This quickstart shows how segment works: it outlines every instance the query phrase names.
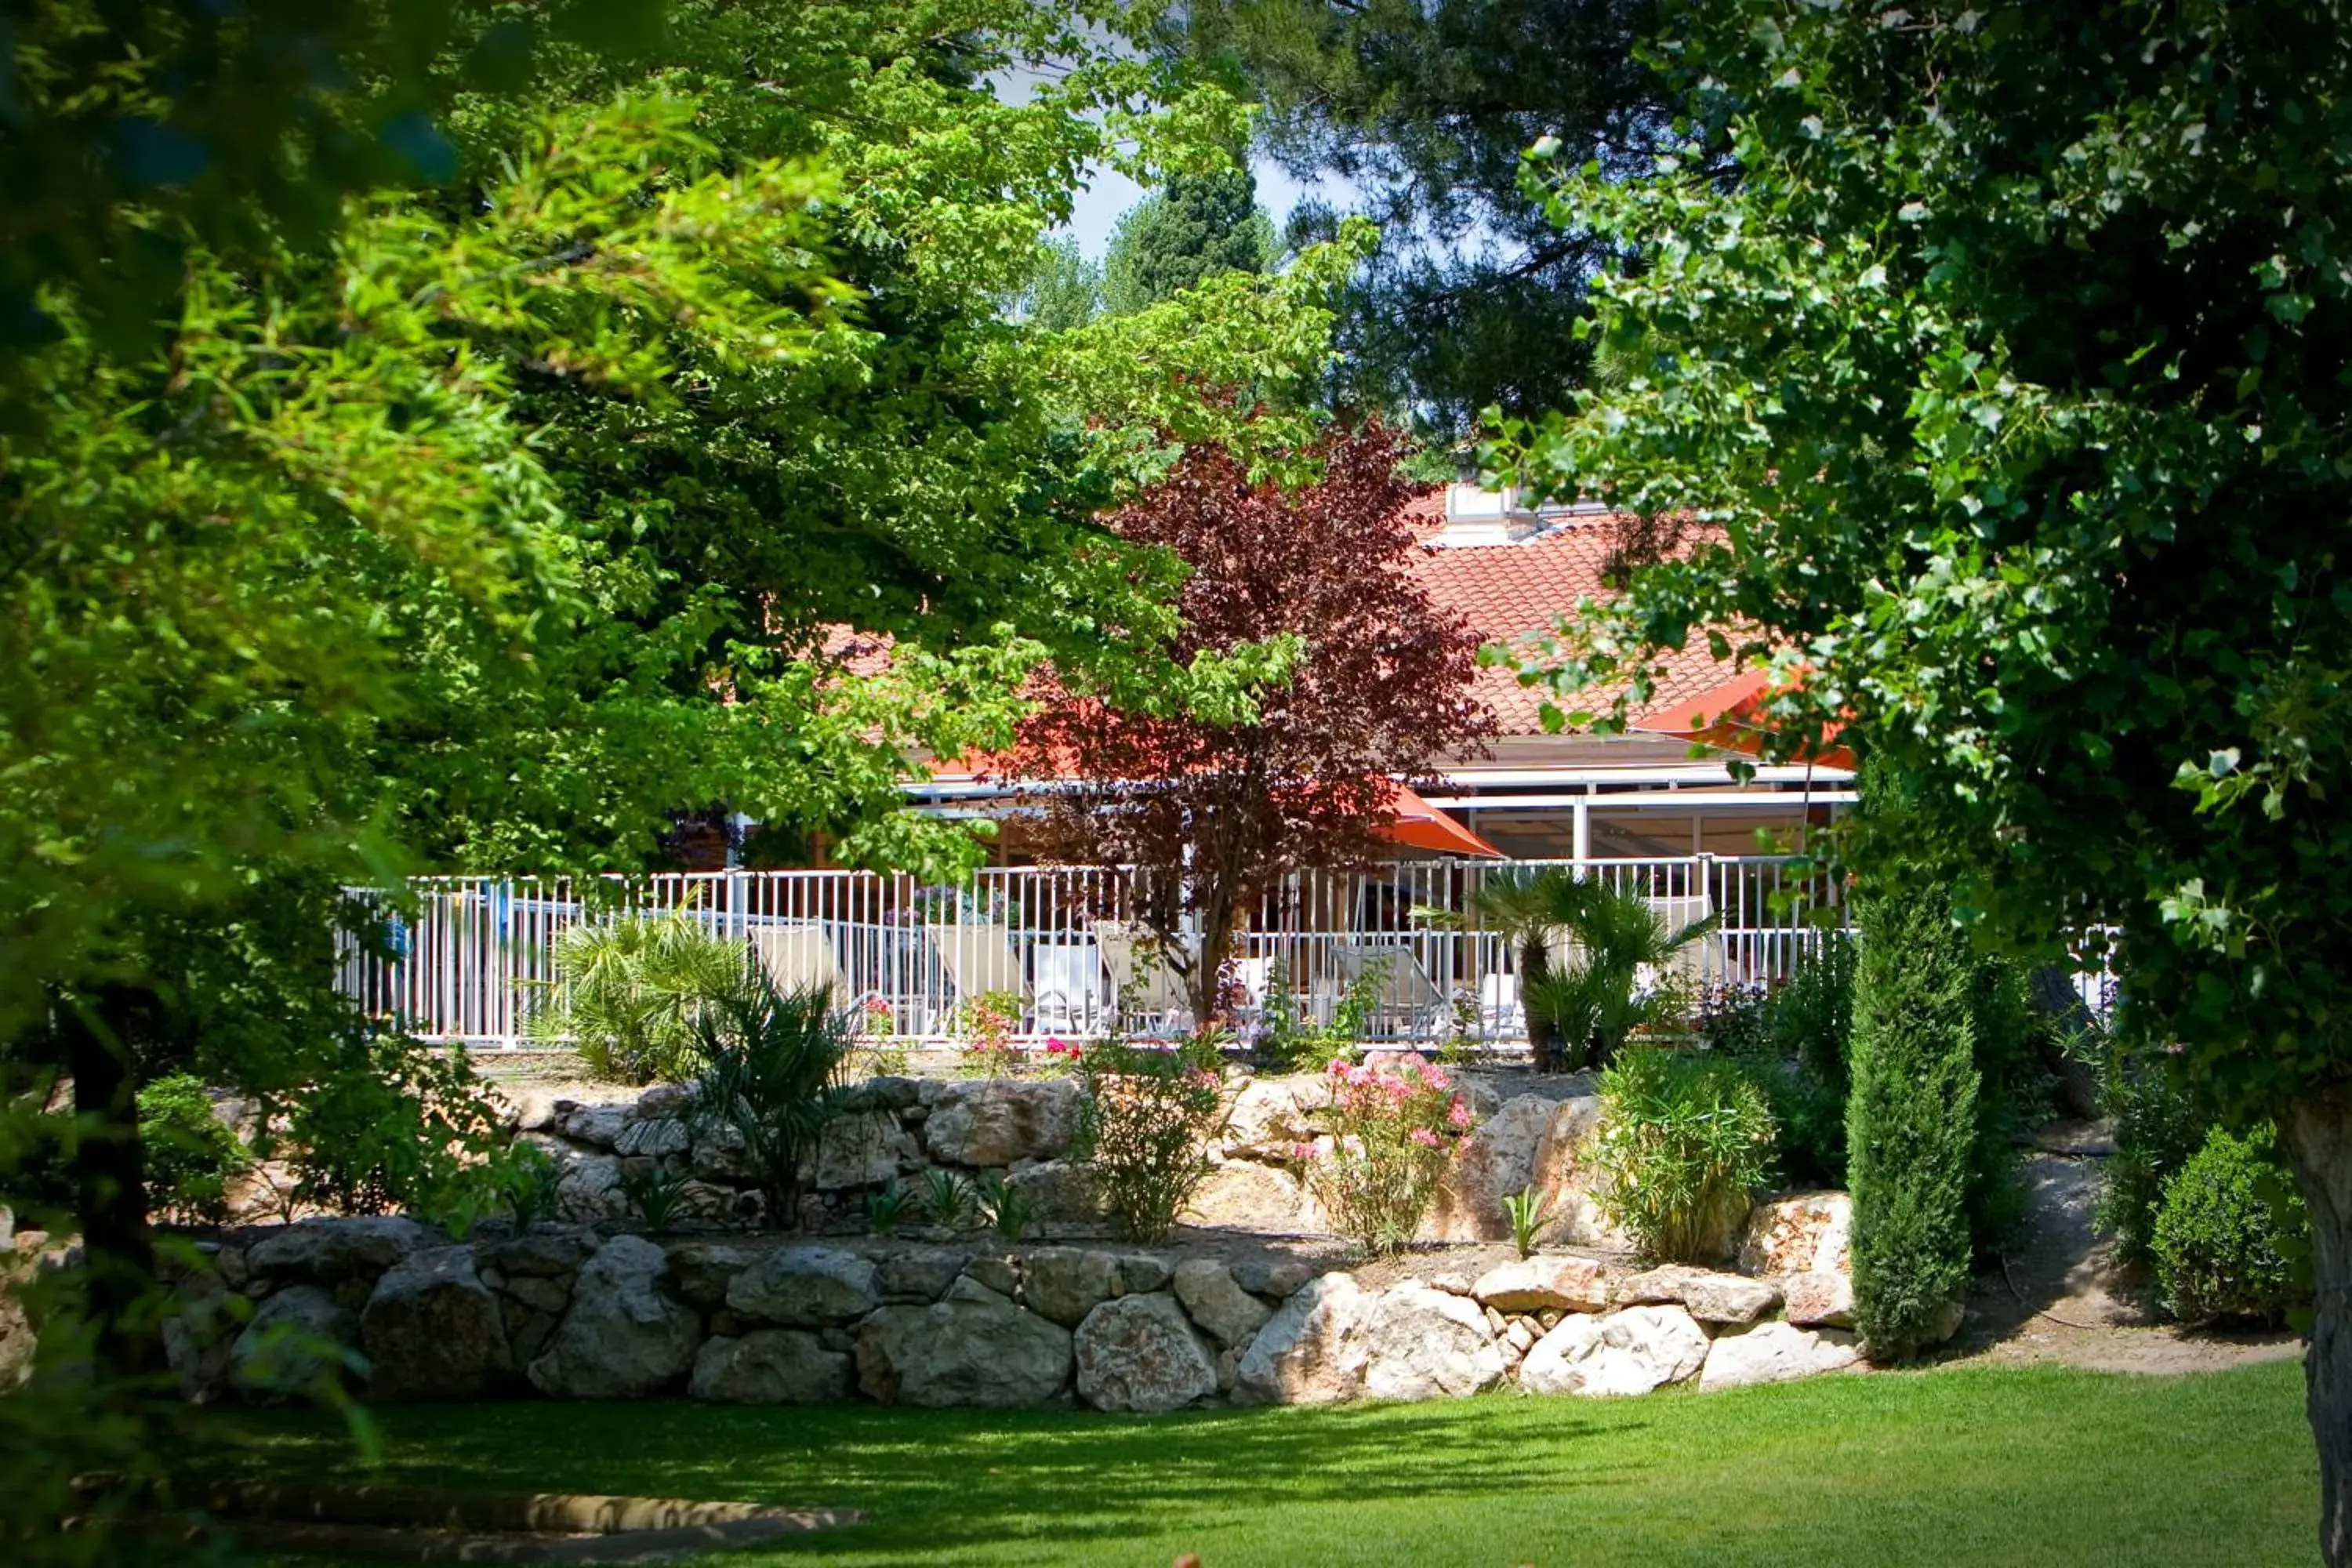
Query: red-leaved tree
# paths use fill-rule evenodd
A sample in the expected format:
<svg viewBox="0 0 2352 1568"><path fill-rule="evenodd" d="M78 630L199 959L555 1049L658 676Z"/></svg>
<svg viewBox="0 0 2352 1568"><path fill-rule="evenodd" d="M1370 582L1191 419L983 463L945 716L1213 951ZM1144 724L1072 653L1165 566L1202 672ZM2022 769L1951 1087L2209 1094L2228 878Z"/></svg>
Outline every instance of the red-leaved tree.
<svg viewBox="0 0 2352 1568"><path fill-rule="evenodd" d="M1458 615L1438 609L1408 571L1415 539L1400 513L1412 492L1398 473L1399 437L1376 420L1322 439L1320 482L1286 491L1272 482L1252 484L1244 467L1221 449L1196 447L1160 481L1108 521L1122 539L1169 547L1192 569L1181 594L1181 657L1219 653L1293 633L1305 642L1288 683L1260 691L1254 720L1231 725L1119 710L1096 699L1062 699L1025 721L1010 772L1055 785L1030 793L1045 858L1067 863L1134 866L1139 871L1140 915L1185 976L1194 1016L1205 1023L1218 1016L1219 971L1246 910L1280 878L1297 869L1362 865L1379 853L1378 829L1392 818L1397 783L1423 784L1438 757L1480 750L1495 721L1471 691L1478 639ZM1197 949L1181 936L1186 915L1196 921Z"/></svg>

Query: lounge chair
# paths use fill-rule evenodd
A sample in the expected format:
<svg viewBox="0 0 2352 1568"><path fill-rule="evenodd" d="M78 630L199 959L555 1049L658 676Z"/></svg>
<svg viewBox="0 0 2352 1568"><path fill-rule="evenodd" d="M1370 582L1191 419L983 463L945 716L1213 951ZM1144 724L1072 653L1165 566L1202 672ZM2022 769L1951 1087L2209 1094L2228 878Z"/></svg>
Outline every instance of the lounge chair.
<svg viewBox="0 0 2352 1568"><path fill-rule="evenodd" d="M994 921L969 921L954 924L932 923L925 931L940 959L958 1008L992 994L1015 997L1023 1013L1020 1024L1025 1033L1040 1013L1066 1018L1069 1009L1067 996L1059 991L1034 992L1006 927Z"/></svg>
<svg viewBox="0 0 2352 1568"><path fill-rule="evenodd" d="M831 939L820 924L797 922L785 924L754 924L748 932L750 943L764 972L779 992L789 993L822 990L829 994L836 1006L848 1005L848 987Z"/></svg>
<svg viewBox="0 0 2352 1568"><path fill-rule="evenodd" d="M1374 1020L1393 1020L1395 1032L1407 1038L1424 1038L1436 1033L1446 1002L1412 950L1406 946L1340 944L1332 949L1341 987L1350 986L1377 964L1385 963L1385 971L1376 998Z"/></svg>
<svg viewBox="0 0 2352 1568"><path fill-rule="evenodd" d="M1155 940L1122 922L1097 921L1093 929L1112 988L1114 1014L1144 1033L1174 1031L1191 1023L1189 998L1183 981Z"/></svg>

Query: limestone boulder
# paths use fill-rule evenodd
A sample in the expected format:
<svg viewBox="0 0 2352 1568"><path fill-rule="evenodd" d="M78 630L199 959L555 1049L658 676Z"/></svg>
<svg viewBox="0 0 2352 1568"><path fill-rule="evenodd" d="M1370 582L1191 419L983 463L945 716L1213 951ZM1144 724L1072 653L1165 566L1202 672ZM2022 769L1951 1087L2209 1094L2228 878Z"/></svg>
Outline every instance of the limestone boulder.
<svg viewBox="0 0 2352 1568"><path fill-rule="evenodd" d="M763 1256L762 1249L742 1241L697 1238L669 1243L667 1247L669 1286L680 1300L706 1310L724 1306L731 1283Z"/></svg>
<svg viewBox="0 0 2352 1568"><path fill-rule="evenodd" d="M926 1306L888 1304L867 1317L856 1330L856 1356L860 1390L881 1403L924 1406L1015 1407L1047 1404L1060 1395L1069 1382L1073 1357L1071 1332L968 1278L959 1278L940 1301Z"/></svg>
<svg viewBox="0 0 2352 1568"><path fill-rule="evenodd" d="M1853 1335L1835 1330L1810 1330L1774 1321L1717 1337L1708 1350L1699 1386L1707 1391L1761 1384L1784 1382L1857 1368L1862 1358Z"/></svg>
<svg viewBox="0 0 2352 1568"><path fill-rule="evenodd" d="M1307 1258L1282 1257L1237 1258L1229 1266L1236 1284L1251 1294L1277 1300L1287 1300L1322 1273L1320 1267Z"/></svg>
<svg viewBox="0 0 2352 1568"><path fill-rule="evenodd" d="M306 1219L264 1237L248 1251L247 1263L255 1276L270 1280L298 1280L331 1286L351 1279L373 1279L415 1252L444 1243L445 1238L415 1221L398 1215Z"/></svg>
<svg viewBox="0 0 2352 1568"><path fill-rule="evenodd" d="M1295 1235L1314 1227L1315 1211L1304 1186L1286 1171L1246 1160L1231 1160L1214 1166L1197 1188L1183 1216L1187 1224L1205 1227L1265 1234Z"/></svg>
<svg viewBox="0 0 2352 1568"><path fill-rule="evenodd" d="M478 1274L469 1247L441 1247L416 1251L385 1272L370 1295L359 1319L360 1343L369 1363L368 1393L377 1399L466 1400L478 1398L503 1384L515 1369L500 1304Z"/></svg>
<svg viewBox="0 0 2352 1568"><path fill-rule="evenodd" d="M699 1314L668 1296L661 1288L667 1263L661 1247L640 1237L624 1235L611 1239L581 1268L567 1311L541 1355L529 1363L532 1385L550 1397L608 1399L644 1397L673 1384L688 1373L702 1337Z"/></svg>
<svg viewBox="0 0 2352 1568"><path fill-rule="evenodd" d="M1172 1294L1157 1293L1124 1297L1103 1302L1089 1312L1073 1335L1076 1394L1084 1403L1102 1410L1152 1412L1178 1409L1218 1392L1216 1352L1188 1320Z"/></svg>
<svg viewBox="0 0 2352 1568"><path fill-rule="evenodd" d="M939 1300L963 1269L967 1257L957 1252L923 1251L890 1255L877 1262L876 1285L886 1301L899 1303L929 1303Z"/></svg>
<svg viewBox="0 0 2352 1568"><path fill-rule="evenodd" d="M1174 1295L1190 1317L1218 1346L1228 1348L1245 1344L1272 1318L1274 1310L1239 1287L1226 1265L1212 1258L1190 1258L1179 1264L1173 1273Z"/></svg>
<svg viewBox="0 0 2352 1568"><path fill-rule="evenodd" d="M284 1287L266 1298L230 1345L229 1374L236 1386L249 1397L267 1399L310 1389L328 1374L340 1375L345 1365L341 1352L357 1348L360 1338L359 1319L321 1286L297 1284Z"/></svg>
<svg viewBox="0 0 2352 1568"><path fill-rule="evenodd" d="M1315 1114L1329 1106L1332 1097L1328 1079L1318 1074L1255 1079L1236 1092L1222 1142L1229 1153L1264 1161L1287 1161L1295 1145L1316 1137Z"/></svg>
<svg viewBox="0 0 2352 1568"><path fill-rule="evenodd" d="M1754 1275L1789 1275L1821 1272L1851 1276L1852 1201L1846 1193L1832 1190L1795 1194L1755 1205L1739 1243L1738 1262L1741 1271Z"/></svg>
<svg viewBox="0 0 2352 1568"><path fill-rule="evenodd" d="M576 1222L592 1222L599 1219L629 1217L635 1206L621 1184L622 1165L618 1156L596 1155L575 1160L564 1168L557 1184L558 1204L562 1215Z"/></svg>
<svg viewBox="0 0 2352 1568"><path fill-rule="evenodd" d="M1028 1254L1024 1272L1024 1300L1027 1308L1065 1327L1075 1329L1097 1307L1120 1294L1118 1260L1109 1253L1066 1247L1044 1247Z"/></svg>
<svg viewBox="0 0 2352 1568"><path fill-rule="evenodd" d="M1854 1297L1852 1277L1843 1273L1813 1271L1783 1277L1780 1281L1785 1301L1784 1316L1789 1323L1803 1327L1852 1328L1853 1321Z"/></svg>
<svg viewBox="0 0 2352 1568"><path fill-rule="evenodd" d="M1007 1189L1019 1194L1033 1208L1041 1226L1076 1227L1092 1225L1099 1221L1100 1208L1097 1189L1090 1173L1076 1163L1061 1160L1038 1162L1012 1170L1007 1178Z"/></svg>
<svg viewBox="0 0 2352 1568"><path fill-rule="evenodd" d="M1238 1402L1262 1405L1336 1403L1361 1396L1369 1354L1364 1330L1372 1299L1346 1273L1325 1273L1293 1295L1256 1335L1236 1365L1234 1394Z"/></svg>
<svg viewBox="0 0 2352 1568"><path fill-rule="evenodd" d="M1079 1092L1073 1079L1055 1079L1043 1080L979 1080L943 1084L932 1100L923 1126L923 1139L932 1161L971 1167L1003 1167L1023 1160L1049 1160L1067 1151L1076 1129Z"/></svg>
<svg viewBox="0 0 2352 1568"><path fill-rule="evenodd" d="M1566 1318L1530 1349L1519 1369L1519 1384L1529 1393L1603 1397L1638 1395L1688 1378L1700 1371L1709 1353L1708 1337L1686 1310L1678 1306L1637 1306L1602 1316L1580 1315Z"/></svg>
<svg viewBox="0 0 2352 1568"><path fill-rule="evenodd" d="M1461 1142L1455 1159L1437 1192L1422 1234L1425 1239L1463 1242L1507 1239L1512 1233L1502 1206L1504 1197L1518 1193L1533 1182L1538 1150L1558 1114L1556 1102L1533 1095L1523 1095L1507 1101Z"/></svg>
<svg viewBox="0 0 2352 1568"><path fill-rule="evenodd" d="M545 1229L536 1230L478 1251L478 1267L487 1266L508 1277L570 1278L595 1252L600 1239L590 1231Z"/></svg>
<svg viewBox="0 0 2352 1568"><path fill-rule="evenodd" d="M570 1142L602 1150L616 1150L622 1139L638 1121L635 1107L626 1104L581 1105L560 1102L557 1109L563 1113L558 1126L562 1136Z"/></svg>
<svg viewBox="0 0 2352 1568"><path fill-rule="evenodd" d="M1759 1321L1781 1302L1781 1289L1773 1283L1741 1276L1673 1264L1620 1279L1612 1295L1615 1305L1680 1304L1701 1323L1741 1325Z"/></svg>
<svg viewBox="0 0 2352 1568"><path fill-rule="evenodd" d="M803 1330L760 1330L737 1337L714 1336L704 1343L695 1359L688 1390L691 1398L707 1402L753 1405L824 1404L848 1400L854 1386L854 1361L849 1353L826 1348L817 1333Z"/></svg>
<svg viewBox="0 0 2352 1568"><path fill-rule="evenodd" d="M1601 1102L1597 1095L1586 1094L1555 1101L1550 1122L1538 1142L1530 1180L1546 1203L1548 1236L1557 1243L1573 1246L1623 1247L1631 1239L1607 1217L1597 1198L1601 1180L1589 1157L1591 1142L1601 1122Z"/></svg>
<svg viewBox="0 0 2352 1568"><path fill-rule="evenodd" d="M797 1246L767 1252L730 1280L724 1297L728 1309L744 1318L782 1326L813 1328L849 1323L882 1304L875 1263L859 1254L819 1246Z"/></svg>
<svg viewBox="0 0 2352 1568"><path fill-rule="evenodd" d="M920 1149L913 1136L903 1130L895 1116L884 1110L836 1117L823 1127L806 1173L812 1185L820 1192L882 1184L896 1178L902 1169L920 1162Z"/></svg>
<svg viewBox="0 0 2352 1568"><path fill-rule="evenodd" d="M1493 1268L1472 1283L1470 1293L1479 1303L1507 1315L1551 1310L1579 1312L1598 1311L1611 1305L1613 1282L1608 1267L1595 1259L1579 1255L1539 1255Z"/></svg>
<svg viewBox="0 0 2352 1568"><path fill-rule="evenodd" d="M1380 1293L1364 1312L1362 1331L1366 1359L1362 1391L1371 1398L1405 1401L1468 1397L1501 1384L1507 1373L1505 1357L1492 1337L1484 1312L1470 1300L1417 1283L1406 1281Z"/></svg>

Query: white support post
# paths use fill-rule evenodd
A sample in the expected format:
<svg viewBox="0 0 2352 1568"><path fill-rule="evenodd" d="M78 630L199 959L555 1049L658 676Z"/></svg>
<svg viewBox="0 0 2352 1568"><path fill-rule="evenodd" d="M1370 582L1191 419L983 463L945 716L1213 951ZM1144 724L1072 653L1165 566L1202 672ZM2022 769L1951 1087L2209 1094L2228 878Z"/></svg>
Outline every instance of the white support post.
<svg viewBox="0 0 2352 1568"><path fill-rule="evenodd" d="M1572 806L1572 859L1578 863L1579 876L1582 874L1583 864L1591 859L1590 799L1579 799Z"/></svg>

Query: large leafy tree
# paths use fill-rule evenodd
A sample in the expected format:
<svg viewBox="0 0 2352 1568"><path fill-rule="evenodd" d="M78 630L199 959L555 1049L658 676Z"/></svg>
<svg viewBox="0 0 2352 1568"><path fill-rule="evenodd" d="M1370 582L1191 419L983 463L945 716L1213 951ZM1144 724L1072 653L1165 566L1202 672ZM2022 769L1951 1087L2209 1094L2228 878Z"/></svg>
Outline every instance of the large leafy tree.
<svg viewBox="0 0 2352 1568"><path fill-rule="evenodd" d="M895 809L907 755L1007 742L1028 671L1048 655L1081 689L1236 693L1230 671L1167 658L1178 563L1090 521L1156 468L1160 437L1252 440L1255 426L1201 385L1312 386L1328 351L1327 294L1348 255L1308 256L1281 279L1226 278L1129 318L1059 333L1004 321L994 307L1094 158L1192 160L1234 133L1231 100L1177 88L1087 32L1110 8L955 0L896 7L681 5L624 53L531 26L495 94L446 29L407 33L364 5L316 36L323 125L404 124L446 182L385 186L329 163L294 197L230 154L236 121L187 61L284 47L246 27L186 23L187 58L73 5L47 9L20 30L11 157L62 138L169 132L205 153L141 188L54 206L41 231L62 256L172 255L131 309L61 265L29 278L38 330L6 352L0 436L10 504L0 530L0 653L21 676L0 697L0 1026L12 1066L74 1078L79 1200L99 1316L119 1330L147 1272L132 1096L142 1049L191 1052L218 1078L285 1095L349 1060L329 997L333 886L436 865L625 868L642 863L673 812L723 799L775 820L833 826L870 859L938 868L971 847ZM313 945L234 992L244 1019L186 985L225 973L256 901ZM891 675L854 680L826 653L840 623L898 639ZM1006 106L985 85L1001 64L1034 55L1071 65L1051 89Z"/></svg>
<svg viewBox="0 0 2352 1568"><path fill-rule="evenodd" d="M1478 640L1459 616L1439 609L1410 574L1408 554L1419 547L1399 510L1411 493L1397 473L1402 447L1395 432L1377 422L1322 437L1312 449L1321 478L1295 490L1258 479L1230 452L1210 446L1189 449L1171 474L1111 517L1120 538L1172 551L1192 569L1182 588L1179 658L1217 659L1266 647L1287 651L1286 679L1223 711L1080 696L1049 703L1023 723L1010 771L1055 782L1032 796L1046 854L1068 862L1136 867L1143 876L1143 915L1186 978L1194 1015L1204 1026L1218 1016L1219 972L1245 913L1274 881L1297 869L1359 864L1372 853L1376 829L1392 818L1396 781L1425 782L1435 759L1475 746L1493 723L1469 689Z"/></svg>
<svg viewBox="0 0 2352 1568"><path fill-rule="evenodd" d="M1641 55L1657 23L1657 0L1188 0L1173 8L1162 38L1169 51L1206 64L1267 105L1260 133L1269 153L1303 179L1336 178L1382 229L1383 246L1353 283L1339 331L1347 354L1334 380L1339 395L1362 406L1411 410L1440 441L1465 438L1485 407L1527 416L1557 405L1582 382L1588 354L1574 328L1585 313L1584 279L1610 252L1606 238L1586 226L1550 224L1517 186L1519 153L1543 134L1615 172L1639 171L1671 121L1670 86ZM1336 220L1333 211L1310 208L1293 216L1293 228L1310 237Z"/></svg>
<svg viewBox="0 0 2352 1568"><path fill-rule="evenodd" d="M2352 1557L2352 1003L2341 955L2352 936L2351 831L2337 803L2352 782L2352 600L2347 597L2352 185L2351 39L2337 7L2284 3L1819 8L1757 1L1685 9L1685 55L1702 114L1731 113L1740 184L1727 195L1672 162L1643 183L1538 174L1556 221L1608 234L1643 262L1601 279L1602 341L1625 360L1622 382L1568 416L1516 430L1507 458L1540 485L1593 489L1657 517L1686 512L1722 529L1643 573L1570 662L1572 676L1637 668L1695 625L1756 627L1739 652L1780 658L1787 679L1769 709L1787 748L1839 721L1916 792L1936 830L1975 849L1955 900L2021 941L2106 928L2125 982L2122 1024L2242 1119L2273 1118L2314 1219L2319 1303L2306 1366L2331 1563Z"/></svg>

